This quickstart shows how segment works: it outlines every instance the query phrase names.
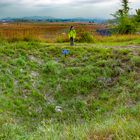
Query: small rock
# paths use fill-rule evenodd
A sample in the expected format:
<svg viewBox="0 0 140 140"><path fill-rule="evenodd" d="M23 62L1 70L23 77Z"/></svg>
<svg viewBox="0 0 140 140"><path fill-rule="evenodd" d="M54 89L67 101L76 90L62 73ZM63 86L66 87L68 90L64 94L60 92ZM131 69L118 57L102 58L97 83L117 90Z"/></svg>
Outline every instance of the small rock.
<svg viewBox="0 0 140 140"><path fill-rule="evenodd" d="M21 74L23 71L23 69L20 69Z"/></svg>
<svg viewBox="0 0 140 140"><path fill-rule="evenodd" d="M39 76L39 73L34 71L32 71L31 74L32 77L36 77Z"/></svg>
<svg viewBox="0 0 140 140"><path fill-rule="evenodd" d="M56 112L62 112L62 107L60 106L56 106L55 109Z"/></svg>

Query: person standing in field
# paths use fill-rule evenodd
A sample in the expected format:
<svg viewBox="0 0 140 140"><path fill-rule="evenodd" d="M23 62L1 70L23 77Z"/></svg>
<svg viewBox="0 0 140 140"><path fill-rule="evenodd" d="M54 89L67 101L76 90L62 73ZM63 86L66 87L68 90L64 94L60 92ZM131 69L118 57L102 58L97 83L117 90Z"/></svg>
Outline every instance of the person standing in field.
<svg viewBox="0 0 140 140"><path fill-rule="evenodd" d="M76 32L74 28L74 26L71 26L68 34L70 41L70 46L74 46L74 41L76 37Z"/></svg>

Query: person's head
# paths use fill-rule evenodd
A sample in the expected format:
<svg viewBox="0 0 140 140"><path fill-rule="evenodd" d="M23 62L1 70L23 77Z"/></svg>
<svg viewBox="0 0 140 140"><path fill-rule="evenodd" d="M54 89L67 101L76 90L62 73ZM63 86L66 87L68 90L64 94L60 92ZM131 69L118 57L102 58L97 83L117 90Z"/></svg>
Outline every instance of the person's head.
<svg viewBox="0 0 140 140"><path fill-rule="evenodd" d="M73 30L74 28L74 26L72 26L71 25L70 30Z"/></svg>

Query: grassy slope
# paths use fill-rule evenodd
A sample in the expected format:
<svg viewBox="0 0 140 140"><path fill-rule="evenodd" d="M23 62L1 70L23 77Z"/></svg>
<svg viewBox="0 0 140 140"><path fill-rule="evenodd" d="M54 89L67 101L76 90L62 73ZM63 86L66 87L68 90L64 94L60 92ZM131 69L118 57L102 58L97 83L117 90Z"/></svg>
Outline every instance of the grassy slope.
<svg viewBox="0 0 140 140"><path fill-rule="evenodd" d="M140 139L140 122L140 75L140 50L138 46L140 46L139 40L135 41L129 41L131 42L110 43L84 44L79 44L74 47L71 47L67 44L51 44L31 42L23 42L9 43L1 41L0 46L0 139L12 140L19 139L37 139L35 140L44 139L63 139L67 140L98 139L125 139L129 140L136 139ZM70 49L70 53L66 58L60 54L64 48ZM61 106L61 112L56 111L56 106ZM136 46L124 47L131 44L137 44Z"/></svg>

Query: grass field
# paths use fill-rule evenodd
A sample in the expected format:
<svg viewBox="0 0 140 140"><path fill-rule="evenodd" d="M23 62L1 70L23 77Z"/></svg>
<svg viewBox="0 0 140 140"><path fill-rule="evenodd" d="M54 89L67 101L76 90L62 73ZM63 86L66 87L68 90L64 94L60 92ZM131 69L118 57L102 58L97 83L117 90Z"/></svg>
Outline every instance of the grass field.
<svg viewBox="0 0 140 140"><path fill-rule="evenodd" d="M132 44L133 43L139 42L140 35L133 35L135 34L129 35L114 35L106 37L101 36L96 33L97 28L98 29L102 29L111 28L110 25L103 25L87 23L66 23L68 24L62 23L17 23L0 23L0 39L3 40L8 41L10 44L11 42L24 41L29 42L34 41L50 43L64 43L69 42L69 39L67 34L71 25L74 25L77 33L76 42L84 43L85 42L91 43L110 42L128 42Z"/></svg>
<svg viewBox="0 0 140 140"><path fill-rule="evenodd" d="M75 47L70 47L68 43L47 43L43 41L16 41L12 42L2 39L0 41L0 139L3 140L139 140L140 138L140 66L140 40L139 35L128 35L126 36L118 36L104 37L96 36L96 39L94 43L76 43ZM62 49L67 49L71 52L66 57L62 55Z"/></svg>
<svg viewBox="0 0 140 140"><path fill-rule="evenodd" d="M68 41L67 34L68 31L71 25L74 25L77 31L78 35L83 31L88 31L92 33L92 35L95 31L97 29L106 28L104 27L106 26L102 25L83 23L66 23L68 24L62 23L8 23L2 24L1 22L0 27L0 36L1 38L9 41L10 42L14 42L19 40L22 41L29 41L33 40L49 42L49 43L54 42L58 42L62 41L66 42Z"/></svg>

